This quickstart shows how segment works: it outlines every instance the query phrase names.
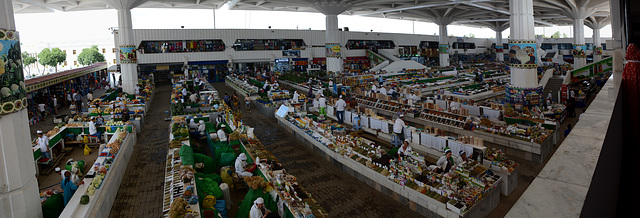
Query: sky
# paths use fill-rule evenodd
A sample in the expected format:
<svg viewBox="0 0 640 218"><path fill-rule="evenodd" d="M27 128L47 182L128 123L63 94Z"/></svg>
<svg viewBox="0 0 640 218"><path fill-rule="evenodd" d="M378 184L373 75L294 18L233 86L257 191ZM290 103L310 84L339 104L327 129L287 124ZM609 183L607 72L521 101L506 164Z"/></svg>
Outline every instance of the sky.
<svg viewBox="0 0 640 218"><path fill-rule="evenodd" d="M23 51L37 52L46 47L89 47L94 44L103 47L113 47L113 36L109 28L117 26L117 12L112 9L104 10L73 12L63 12L28 14L15 14L16 29L20 32ZM215 12L215 29L266 29L270 26L274 29L302 29L325 30L325 16L318 13L255 11L245 11L229 10L224 6ZM202 9L147 9L141 8L132 10L133 29L179 29L182 25L186 29L214 29L214 11ZM432 23L356 16L340 15L338 19L339 27L349 27L350 31L375 32L384 32L433 35L438 33L438 26ZM487 28L478 28L463 26L451 25L447 28L449 35L458 36L465 36L471 33L480 38L495 38L495 32ZM561 27L536 27L536 34L552 35L556 31L572 36L572 27L568 26ZM611 28L609 24L601 30L601 38L611 37ZM585 27L585 37L592 37L592 29ZM510 35L508 29L503 32L504 39Z"/></svg>

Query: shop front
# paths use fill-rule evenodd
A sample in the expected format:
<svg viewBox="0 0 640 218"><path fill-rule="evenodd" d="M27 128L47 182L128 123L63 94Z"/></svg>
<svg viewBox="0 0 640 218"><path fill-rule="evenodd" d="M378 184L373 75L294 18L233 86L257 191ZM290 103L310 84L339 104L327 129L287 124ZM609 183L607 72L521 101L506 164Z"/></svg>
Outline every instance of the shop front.
<svg viewBox="0 0 640 218"><path fill-rule="evenodd" d="M224 82L224 79L228 73L227 60L222 60L218 61L201 61L189 62L189 72L195 75L200 75L205 78L210 82Z"/></svg>

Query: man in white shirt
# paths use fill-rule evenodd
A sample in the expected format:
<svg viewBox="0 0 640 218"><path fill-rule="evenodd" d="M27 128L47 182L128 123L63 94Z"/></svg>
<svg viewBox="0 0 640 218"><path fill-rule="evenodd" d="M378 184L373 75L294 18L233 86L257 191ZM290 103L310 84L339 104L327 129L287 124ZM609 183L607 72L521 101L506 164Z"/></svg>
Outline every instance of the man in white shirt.
<svg viewBox="0 0 640 218"><path fill-rule="evenodd" d="M197 95L194 93L192 93L189 98L190 98L191 103L197 103Z"/></svg>
<svg viewBox="0 0 640 218"><path fill-rule="evenodd" d="M38 107L41 114L42 118L45 118L46 117L45 106L47 106L43 103L39 103L41 104L38 104Z"/></svg>
<svg viewBox="0 0 640 218"><path fill-rule="evenodd" d="M296 92L298 91L294 91L293 98L292 96L291 102L294 103L299 103L299 94Z"/></svg>
<svg viewBox="0 0 640 218"><path fill-rule="evenodd" d="M87 95L87 97L89 104L93 101L94 97L93 98L93 93L91 92L90 91Z"/></svg>
<svg viewBox="0 0 640 218"><path fill-rule="evenodd" d="M135 88L134 86L135 94L136 95L140 95L140 88L139 84L136 84Z"/></svg>
<svg viewBox="0 0 640 218"><path fill-rule="evenodd" d="M400 141L404 141L405 138L404 133L404 128L406 128L407 127L403 119L404 119L404 114L400 114L398 118L396 120L394 124L393 129L394 132L398 137Z"/></svg>
<svg viewBox="0 0 640 218"><path fill-rule="evenodd" d="M333 87L334 85L332 80L330 80L328 84L328 88L334 93L336 92L333 92L334 88Z"/></svg>
<svg viewBox="0 0 640 218"><path fill-rule="evenodd" d="M412 149L409 145L409 139L405 139L403 142L403 144L398 150L397 154L400 155L408 156L411 155L412 151Z"/></svg>
<svg viewBox="0 0 640 218"><path fill-rule="evenodd" d="M186 98L187 96L187 92L186 88L183 88L182 91L183 98Z"/></svg>
<svg viewBox="0 0 640 218"><path fill-rule="evenodd" d="M382 95L387 95L387 91L385 87L383 86L382 85L379 89L379 93L384 94Z"/></svg>
<svg viewBox="0 0 640 218"><path fill-rule="evenodd" d="M376 85L372 83L371 93L376 93L378 91Z"/></svg>
<svg viewBox="0 0 640 218"><path fill-rule="evenodd" d="M51 156L49 152L50 151L49 146L49 140L47 136L44 136L41 130L37 130L38 139L37 142L38 147L39 147L42 154L42 158L51 158Z"/></svg>
<svg viewBox="0 0 640 218"><path fill-rule="evenodd" d="M338 120L338 124L342 124L344 121L344 117L345 109L347 105L345 101L344 102L343 97L344 96L340 95L340 99L336 102L335 106L336 110L336 116Z"/></svg>
<svg viewBox="0 0 640 218"><path fill-rule="evenodd" d="M326 99L322 93L321 96L319 100L319 113L324 115L326 118Z"/></svg>
<svg viewBox="0 0 640 218"><path fill-rule="evenodd" d="M102 138L101 134L97 129L95 125L95 117L91 117L91 121L89 123L89 134L92 136L97 136L100 141L102 140Z"/></svg>
<svg viewBox="0 0 640 218"><path fill-rule="evenodd" d="M73 101L72 96L70 93L67 93L66 97L67 101L67 104L70 105L71 105L72 101Z"/></svg>

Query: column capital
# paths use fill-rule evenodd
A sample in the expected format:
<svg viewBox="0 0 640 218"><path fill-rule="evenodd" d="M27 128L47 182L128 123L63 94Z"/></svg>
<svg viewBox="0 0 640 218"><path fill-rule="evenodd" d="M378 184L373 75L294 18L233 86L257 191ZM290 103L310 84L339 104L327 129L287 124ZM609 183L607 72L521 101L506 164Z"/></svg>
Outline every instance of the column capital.
<svg viewBox="0 0 640 218"><path fill-rule="evenodd" d="M586 19L585 20L585 25L594 30L598 30L611 23L611 18L610 16L604 17L596 17L592 16Z"/></svg>
<svg viewBox="0 0 640 218"><path fill-rule="evenodd" d="M129 10L139 6L148 1L149 0L105 0L103 1L111 7L117 10Z"/></svg>
<svg viewBox="0 0 640 218"><path fill-rule="evenodd" d="M583 20L593 15L597 12L598 8L573 8L575 9L567 10L565 9L561 11L561 13L571 19L576 20Z"/></svg>
<svg viewBox="0 0 640 218"><path fill-rule="evenodd" d="M350 9L351 9L352 5L353 4L341 2L331 2L318 0L310 3L309 6L310 7L325 15L338 15Z"/></svg>

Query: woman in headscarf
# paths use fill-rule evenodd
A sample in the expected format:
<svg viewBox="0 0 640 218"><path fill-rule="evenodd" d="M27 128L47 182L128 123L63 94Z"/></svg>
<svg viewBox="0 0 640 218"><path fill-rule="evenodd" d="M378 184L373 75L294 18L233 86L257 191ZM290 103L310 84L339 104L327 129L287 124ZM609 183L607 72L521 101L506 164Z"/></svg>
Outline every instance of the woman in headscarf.
<svg viewBox="0 0 640 218"><path fill-rule="evenodd" d="M71 172L67 171L64 174L65 177L61 183L61 187L63 190L64 204L65 208L67 204L74 194L78 187L78 185L73 183L71 177ZM78 184L81 185L85 183L82 181Z"/></svg>
<svg viewBox="0 0 640 218"><path fill-rule="evenodd" d="M238 175L242 177L249 177L253 175L252 172L248 172L245 168L247 168L248 163L246 162L247 158L245 154L244 153L240 153L235 162L235 170Z"/></svg>
<svg viewBox="0 0 640 218"><path fill-rule="evenodd" d="M250 214L250 218L265 218L269 215L270 211L264 207L264 200L261 196L254 201L254 203L252 207L251 206Z"/></svg>

